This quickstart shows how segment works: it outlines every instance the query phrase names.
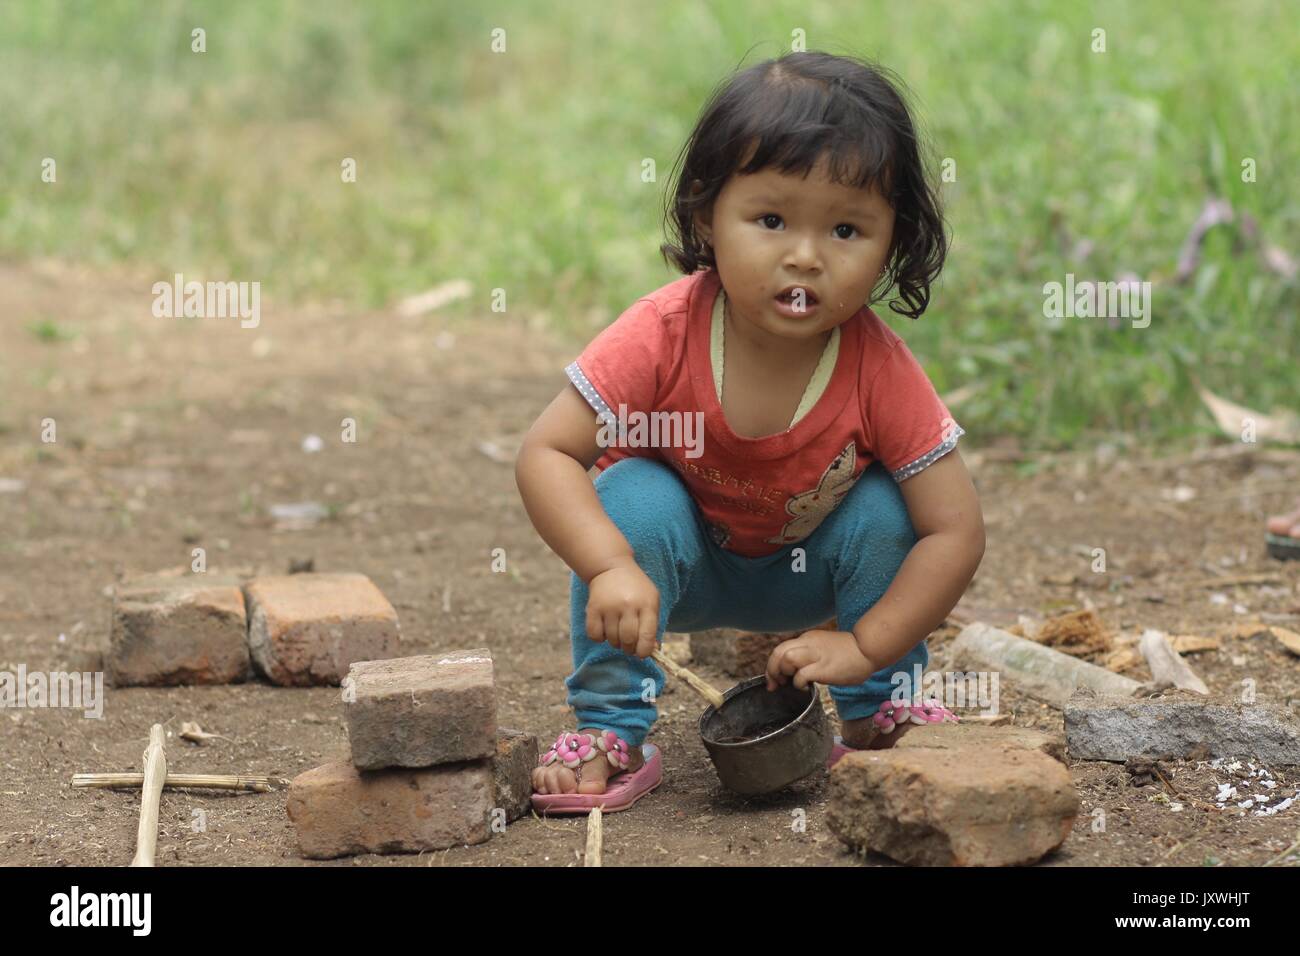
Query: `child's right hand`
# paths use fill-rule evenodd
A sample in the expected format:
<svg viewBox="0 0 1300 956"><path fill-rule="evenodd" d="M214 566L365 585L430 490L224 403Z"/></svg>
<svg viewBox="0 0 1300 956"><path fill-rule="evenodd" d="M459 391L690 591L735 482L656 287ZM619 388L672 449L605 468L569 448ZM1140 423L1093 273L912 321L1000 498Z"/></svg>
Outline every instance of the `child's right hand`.
<svg viewBox="0 0 1300 956"><path fill-rule="evenodd" d="M605 641L629 654L642 658L648 657L655 650L659 610L659 594L655 585L630 557L598 574L590 580L586 616L587 636L594 641Z"/></svg>

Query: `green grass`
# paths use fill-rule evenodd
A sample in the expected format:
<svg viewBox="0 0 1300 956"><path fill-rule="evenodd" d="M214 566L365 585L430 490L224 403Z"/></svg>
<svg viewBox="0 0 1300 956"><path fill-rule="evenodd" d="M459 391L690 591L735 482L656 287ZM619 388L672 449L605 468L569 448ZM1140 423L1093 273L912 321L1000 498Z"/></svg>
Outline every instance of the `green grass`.
<svg viewBox="0 0 1300 956"><path fill-rule="evenodd" d="M78 335L69 328L53 319L44 318L39 320L28 323L27 327L29 332L40 341L47 343L56 343L74 340Z"/></svg>
<svg viewBox="0 0 1300 956"><path fill-rule="evenodd" d="M980 388L953 410L976 442L1005 432L1042 446L1063 446L1123 431L1168 441L1210 430L1188 373L1216 392L1253 408L1300 407L1296 286L1265 270L1251 250L1234 254L1229 233L1210 234L1200 275L1185 287L1156 286L1151 327L1109 329L1103 320L1044 320L1042 285L1071 273L1111 279L1124 270L1154 281L1171 276L1181 240L1210 193L1253 215L1267 239L1300 256L1300 207L1294 185L1300 159L1299 33L1286 3L914 3L635 4L231 2L209 3L27 2L0 5L0 254L13 257L56 255L94 263L127 260L191 278L255 280L280 301L334 297L371 307L455 277L474 281L475 298L452 307L488 319L491 290L505 288L510 311L539 314L553 326L588 337L639 296L675 277L659 258L661 200L675 157L708 93L732 68L782 53L799 27L809 48L877 57L908 80L935 158L954 157L958 180L943 187L956 242L929 312L918 322L890 317L943 392L975 382ZM1086 265L1071 261L1053 218L1096 247ZM1258 182L1242 183L1238 163L1246 155L1258 161ZM1092 28L1107 29L1107 53L1090 51ZM357 159L358 182L340 182L343 158ZM207 53L190 52L192 28L206 29ZM41 182L43 158L57 160L57 183ZM506 30L506 53L490 52L491 30ZM640 182L644 157L655 159L658 182Z"/></svg>

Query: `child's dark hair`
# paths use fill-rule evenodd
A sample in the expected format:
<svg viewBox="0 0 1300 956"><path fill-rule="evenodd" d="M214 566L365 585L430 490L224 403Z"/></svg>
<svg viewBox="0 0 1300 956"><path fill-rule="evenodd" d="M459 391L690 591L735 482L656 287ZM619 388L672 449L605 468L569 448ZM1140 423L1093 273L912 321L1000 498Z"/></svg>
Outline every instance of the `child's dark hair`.
<svg viewBox="0 0 1300 956"><path fill-rule="evenodd" d="M948 241L938 195L926 176L909 108L883 68L849 57L811 51L790 53L755 65L732 77L711 96L678 159L675 184L665 209L665 224L671 241L660 246L664 257L686 274L716 265L711 247L696 235L694 213L711 206L731 174L752 174L771 166L787 174L808 174L823 153L829 153L829 175L834 182L863 189L876 184L895 212L894 231L878 296L873 289L873 302L896 286L903 305L890 301L892 311L918 319L929 304L930 286L943 267ZM692 197L691 186L699 180L703 190ZM742 168L741 162L751 147L754 155Z"/></svg>

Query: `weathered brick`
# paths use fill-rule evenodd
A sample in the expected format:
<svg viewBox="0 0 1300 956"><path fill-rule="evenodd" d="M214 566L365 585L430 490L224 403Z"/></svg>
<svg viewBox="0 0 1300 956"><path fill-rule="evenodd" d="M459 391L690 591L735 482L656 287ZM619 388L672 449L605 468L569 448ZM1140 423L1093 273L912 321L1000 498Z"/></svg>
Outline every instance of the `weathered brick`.
<svg viewBox="0 0 1300 956"><path fill-rule="evenodd" d="M396 657L399 652L399 630L396 612L378 588L363 574L305 574L259 577L248 582L244 587L249 619L248 639L253 661L260 672L275 684L294 686L338 685L353 662Z"/></svg>
<svg viewBox="0 0 1300 956"><path fill-rule="evenodd" d="M1067 839L1081 804L1065 765L1039 751L1011 747L899 748L851 753L842 758L831 771L827 810L828 827L853 849L877 851L904 863L916 865L1015 865L1032 863L1061 845Z"/></svg>
<svg viewBox="0 0 1300 956"><path fill-rule="evenodd" d="M359 771L348 761L333 762L300 774L291 781L287 799L288 816L294 825L302 853L306 858L321 859L364 853L409 853L484 842L489 837L493 790L491 761L482 760L428 768Z"/></svg>
<svg viewBox="0 0 1300 956"><path fill-rule="evenodd" d="M146 685L221 684L244 681L251 675L244 599L236 577L198 575L190 577L150 577L122 583L115 589L109 655L109 680L117 686Z"/></svg>
<svg viewBox="0 0 1300 956"><path fill-rule="evenodd" d="M354 764L360 769L392 767L416 767L495 756L497 743L496 706L491 651L485 647L426 655L354 663L349 672L350 689L342 697Z"/></svg>
<svg viewBox="0 0 1300 956"><path fill-rule="evenodd" d="M895 749L921 748L950 749L981 747L1020 747L1041 752L1063 763L1067 763L1065 738L1062 734L1045 732L1017 726L983 726L973 723L942 723L910 726L894 745Z"/></svg>
<svg viewBox="0 0 1300 956"><path fill-rule="evenodd" d="M495 801L493 806L503 808L506 813L506 821L510 822L528 813L530 809L532 788L531 778L532 770L537 766L538 754L538 742L535 736L520 731L504 729L498 730L496 755L493 760Z"/></svg>

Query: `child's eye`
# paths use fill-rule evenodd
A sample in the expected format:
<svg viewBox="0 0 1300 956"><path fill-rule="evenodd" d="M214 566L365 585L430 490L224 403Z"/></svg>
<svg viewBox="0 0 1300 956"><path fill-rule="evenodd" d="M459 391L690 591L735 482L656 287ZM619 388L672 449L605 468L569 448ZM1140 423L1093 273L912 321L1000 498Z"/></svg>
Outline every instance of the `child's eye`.
<svg viewBox="0 0 1300 956"><path fill-rule="evenodd" d="M766 225L768 220L777 220L779 223L781 216L774 214L766 214L758 220Z"/></svg>
<svg viewBox="0 0 1300 956"><path fill-rule="evenodd" d="M841 223L834 228L837 230L846 228L856 233L856 228L850 224L845 223ZM851 237L849 236L840 235L839 237L843 239L847 239Z"/></svg>

